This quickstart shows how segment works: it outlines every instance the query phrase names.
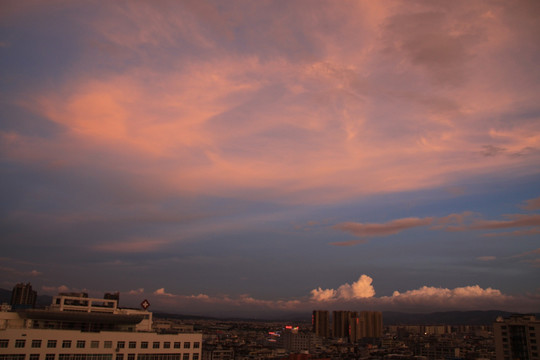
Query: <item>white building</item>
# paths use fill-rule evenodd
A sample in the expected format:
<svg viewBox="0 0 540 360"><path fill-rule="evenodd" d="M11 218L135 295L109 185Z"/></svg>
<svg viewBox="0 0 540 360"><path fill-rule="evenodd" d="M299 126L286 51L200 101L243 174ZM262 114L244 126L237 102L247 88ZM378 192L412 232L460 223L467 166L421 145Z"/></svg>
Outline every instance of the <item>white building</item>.
<svg viewBox="0 0 540 360"><path fill-rule="evenodd" d="M0 360L197 360L202 359L201 353L202 333L188 333L152 332L152 312L134 309L122 309L117 307L117 300L96 299L79 296L64 296L53 297L53 304L45 310L0 311Z"/></svg>

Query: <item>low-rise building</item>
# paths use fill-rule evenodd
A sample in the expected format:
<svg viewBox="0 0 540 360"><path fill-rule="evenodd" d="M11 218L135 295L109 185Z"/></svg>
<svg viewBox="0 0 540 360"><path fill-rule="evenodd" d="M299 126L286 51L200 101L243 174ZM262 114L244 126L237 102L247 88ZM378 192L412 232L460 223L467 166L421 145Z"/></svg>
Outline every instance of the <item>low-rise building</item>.
<svg viewBox="0 0 540 360"><path fill-rule="evenodd" d="M152 313L145 310L118 308L118 299L96 299L72 294L54 297L52 306L44 310L28 309L16 311L0 311L0 360L198 360L202 358L201 353L202 333L186 333L156 332L152 330Z"/></svg>

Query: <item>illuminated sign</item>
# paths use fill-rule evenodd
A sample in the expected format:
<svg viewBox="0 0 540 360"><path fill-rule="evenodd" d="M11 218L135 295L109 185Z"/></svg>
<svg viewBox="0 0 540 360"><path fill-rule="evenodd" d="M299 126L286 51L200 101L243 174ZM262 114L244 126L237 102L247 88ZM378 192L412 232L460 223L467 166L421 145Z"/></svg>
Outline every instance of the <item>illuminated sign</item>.
<svg viewBox="0 0 540 360"><path fill-rule="evenodd" d="M145 300L142 300L144 301L140 304L143 309L146 310L150 305L150 304L146 298Z"/></svg>

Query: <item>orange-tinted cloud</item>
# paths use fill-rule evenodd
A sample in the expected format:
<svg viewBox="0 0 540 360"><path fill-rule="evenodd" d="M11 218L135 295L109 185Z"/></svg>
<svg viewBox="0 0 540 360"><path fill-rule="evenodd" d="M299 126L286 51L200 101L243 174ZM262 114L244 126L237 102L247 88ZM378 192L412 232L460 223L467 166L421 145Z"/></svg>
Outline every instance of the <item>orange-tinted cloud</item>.
<svg viewBox="0 0 540 360"><path fill-rule="evenodd" d="M372 309L404 309L419 311L423 309L438 310L458 309L463 310L478 309L483 304L503 309L532 309L539 302L537 296L521 297L516 297L504 294L500 290L491 288L483 288L477 285L458 287L452 289L443 287L423 286L417 289L404 291L394 291L393 295L376 297L371 277L362 274L359 280L351 284L344 284L335 289L325 289L319 288L312 290L309 297L286 300L266 300L258 299L246 294L235 297L231 297L227 295L211 296L206 294L190 295L180 295L168 293L161 287L152 294L137 293L138 297L146 296L155 307L172 306L176 307L181 306L209 311L213 307L224 309L225 313L242 311L243 315L254 311L273 313L277 311L311 311L314 307L330 309L364 307L368 306Z"/></svg>
<svg viewBox="0 0 540 360"><path fill-rule="evenodd" d="M483 229L487 230L496 229L505 229L517 227L521 227L540 226L540 214L514 214L505 216L511 220L481 220L474 222L471 226L472 229Z"/></svg>
<svg viewBox="0 0 540 360"><path fill-rule="evenodd" d="M155 251L161 249L165 246L171 242L163 239L145 239L135 238L128 241L119 242L99 243L96 244L91 247L94 250L102 252L134 253L145 253Z"/></svg>
<svg viewBox="0 0 540 360"><path fill-rule="evenodd" d="M344 231L360 237L385 236L395 234L408 229L417 227L430 225L433 221L433 218L404 218L390 221L390 222L378 224L376 223L361 223L351 222L341 223L333 226L334 229Z"/></svg>
<svg viewBox="0 0 540 360"><path fill-rule="evenodd" d="M523 209L528 210L536 210L540 209L540 197L536 198L525 201L525 203L522 207Z"/></svg>
<svg viewBox="0 0 540 360"><path fill-rule="evenodd" d="M386 236L396 234L408 229L423 226L432 225L431 230L459 231L503 229L526 227L532 227L531 229L519 230L508 232L488 234L482 235L484 236L530 235L539 233L540 219L540 215L536 214L519 214L505 215L511 220L484 220L478 219L479 215L469 211L457 214L452 214L442 217L396 219L385 223L367 223L347 222L334 225L332 228L350 233L356 236L365 238L381 236ZM351 246L366 243L366 239L330 243L331 245L340 246Z"/></svg>
<svg viewBox="0 0 540 360"><path fill-rule="evenodd" d="M324 302L326 301L347 300L367 298L371 298L376 294L372 284L373 279L363 273L357 281L350 284L347 283L340 286L337 290L331 289L321 289L320 287L311 291L311 298L315 301L320 301Z"/></svg>
<svg viewBox="0 0 540 360"><path fill-rule="evenodd" d="M477 257L478 260L483 261L491 261L496 260L496 257L494 256L480 256L482 257Z"/></svg>
<svg viewBox="0 0 540 360"><path fill-rule="evenodd" d="M270 196L285 201L328 201L366 193L411 190L450 184L457 178L519 166L525 173L533 171L530 166L538 161L538 153L522 150L540 148L538 121L522 121L519 126L486 121L497 113L511 118L514 102L523 99L533 85L524 81L510 93L503 85L520 68L506 66L506 59L496 56L512 45L502 28L517 36L521 28L510 28L502 4L488 9L476 4L462 14L462 6L450 9L439 4L423 4L413 11L409 6L347 3L332 6L330 18L336 25L330 33L316 20L320 17L303 16L299 4L289 4L292 16L280 21L238 23L240 10L234 6L225 14L211 4L198 6L170 4L175 10L135 3L122 6L104 4L100 15L89 20L87 24L104 38L100 40L138 60L121 67L123 71L108 71L92 65L96 54L81 57L60 84L25 95L20 103L66 129L60 137L25 147L35 139L16 138L6 154L11 159L40 158L51 164L61 157L68 166L79 164L128 174L154 184L167 193L204 193ZM521 157L501 156L483 157L481 151L504 148L508 154L523 153ZM188 44L198 51L168 53L159 49L174 48L174 44ZM262 5L252 7L254 17L278 10ZM240 25L254 27L244 39L234 28ZM236 52L235 40L250 45L248 52ZM93 157L96 151L107 154L100 164ZM297 39L295 28L302 26L305 38ZM464 14L476 14L474 27ZM197 21L213 19L209 29Z"/></svg>

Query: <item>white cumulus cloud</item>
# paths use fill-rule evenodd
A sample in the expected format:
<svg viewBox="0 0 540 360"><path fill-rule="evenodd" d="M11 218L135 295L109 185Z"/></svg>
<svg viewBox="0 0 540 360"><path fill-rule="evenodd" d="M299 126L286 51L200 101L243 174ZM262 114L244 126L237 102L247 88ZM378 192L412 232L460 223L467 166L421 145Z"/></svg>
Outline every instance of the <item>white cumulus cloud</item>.
<svg viewBox="0 0 540 360"><path fill-rule="evenodd" d="M373 297L376 293L372 284L373 279L363 273L357 281L350 284L346 283L340 286L337 290L331 289L326 289L318 288L311 291L312 299L316 301L350 300L354 299L369 298Z"/></svg>

